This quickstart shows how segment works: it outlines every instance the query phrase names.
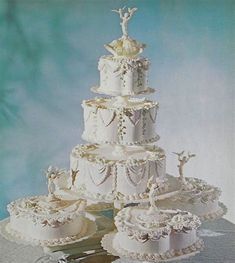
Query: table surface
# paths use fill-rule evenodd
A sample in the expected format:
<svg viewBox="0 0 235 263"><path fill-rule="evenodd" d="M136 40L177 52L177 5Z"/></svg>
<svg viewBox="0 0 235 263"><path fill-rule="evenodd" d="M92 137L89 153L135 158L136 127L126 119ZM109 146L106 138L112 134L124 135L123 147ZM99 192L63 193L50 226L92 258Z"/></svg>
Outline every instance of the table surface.
<svg viewBox="0 0 235 263"><path fill-rule="evenodd" d="M205 222L201 227L199 234L205 242L205 250L198 254L194 257L180 261L184 263L235 263L235 225L224 219L220 219L213 222ZM0 235L0 263L34 263L36 259L44 255L43 249L40 247L33 247L29 245L20 245L9 241ZM114 258L105 256L95 256L83 260L78 262L95 263L101 262L104 263L114 262ZM121 259L116 262L120 263Z"/></svg>

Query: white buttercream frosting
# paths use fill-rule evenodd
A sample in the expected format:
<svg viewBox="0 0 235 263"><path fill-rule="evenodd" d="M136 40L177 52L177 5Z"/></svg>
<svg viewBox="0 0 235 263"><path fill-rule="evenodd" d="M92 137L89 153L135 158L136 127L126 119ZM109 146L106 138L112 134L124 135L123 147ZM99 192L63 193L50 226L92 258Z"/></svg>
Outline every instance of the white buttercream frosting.
<svg viewBox="0 0 235 263"><path fill-rule="evenodd" d="M148 83L148 79L147 74L150 62L146 58L140 57L135 58L121 57L117 57L110 55L106 55L101 57L99 61L98 68L100 72L100 83L99 87L96 92L105 94L110 95L118 96L135 95L143 93L149 91Z"/></svg>
<svg viewBox="0 0 235 263"><path fill-rule="evenodd" d="M76 180L75 185L78 189L83 185L93 196L98 194L106 199L107 197L121 199L141 199L146 195L148 179L153 175L155 179L158 178L164 181L165 177L165 155L162 149L154 145L142 146L125 146L123 150L118 155L115 146L111 145L105 145L90 144L86 145L80 145L74 148L71 154L70 161L72 171L76 168L79 169L79 175ZM162 191L163 187L162 185L158 191Z"/></svg>
<svg viewBox="0 0 235 263"><path fill-rule="evenodd" d="M180 209L184 209L190 212L199 216L203 220L211 219L220 217L226 212L225 209L221 208L218 201L221 194L220 189L211 185L200 179L196 178L185 177L184 180L185 181L181 186L180 191L175 195L169 198L163 199L165 200L158 201L158 205L163 208L167 208L170 209L175 208Z"/></svg>
<svg viewBox="0 0 235 263"><path fill-rule="evenodd" d="M9 228L13 231L17 232L25 238L35 240L58 240L62 238L68 238L71 236L77 236L82 230L82 228L86 228L86 221L83 213L87 202L83 200L69 201L63 200L56 198L52 199L47 196L36 196L27 198L19 199L10 203L7 208L10 215L10 223Z"/></svg>
<svg viewBox="0 0 235 263"><path fill-rule="evenodd" d="M185 232L190 231L199 227L201 223L198 217L188 212L179 210L160 210L148 215L148 208L128 207L123 209L119 212L115 218L115 224L119 232L126 232L131 239L135 239L141 242L144 242L148 240L157 240L165 236L168 236L172 231L179 232Z"/></svg>
<svg viewBox="0 0 235 263"><path fill-rule="evenodd" d="M151 261L156 259L166 259L175 256L179 256L179 253L184 254L190 253L191 250L197 251L201 246L196 243L199 241L196 232L201 223L198 217L186 211L174 210L158 210L148 215L149 208L132 207L128 207L119 211L115 218L115 222L118 232L115 236L113 244L114 248L122 254L131 258L138 258L143 260L147 257L152 259Z"/></svg>
<svg viewBox="0 0 235 263"><path fill-rule="evenodd" d="M86 140L93 143L104 143L130 145L153 142L159 138L155 131L158 107L158 104L152 101L144 99L135 99L133 98L120 100L119 98L99 98L83 101L84 115L84 125L85 129L82 136Z"/></svg>

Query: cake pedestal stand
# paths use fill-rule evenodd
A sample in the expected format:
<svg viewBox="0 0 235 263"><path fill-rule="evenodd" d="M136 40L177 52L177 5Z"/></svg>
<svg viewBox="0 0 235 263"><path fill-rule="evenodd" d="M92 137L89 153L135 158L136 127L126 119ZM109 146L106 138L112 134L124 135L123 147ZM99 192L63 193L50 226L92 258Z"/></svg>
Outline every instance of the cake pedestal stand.
<svg viewBox="0 0 235 263"><path fill-rule="evenodd" d="M102 90L101 91L99 86L93 86L91 89L91 91L97 94L105 95L114 96L121 96L120 94L115 92L110 91L104 92ZM152 88L148 87L145 91L142 91L138 93L133 94L129 94L123 95L122 96L132 96L145 95L151 94L155 92L156 92L156 90Z"/></svg>

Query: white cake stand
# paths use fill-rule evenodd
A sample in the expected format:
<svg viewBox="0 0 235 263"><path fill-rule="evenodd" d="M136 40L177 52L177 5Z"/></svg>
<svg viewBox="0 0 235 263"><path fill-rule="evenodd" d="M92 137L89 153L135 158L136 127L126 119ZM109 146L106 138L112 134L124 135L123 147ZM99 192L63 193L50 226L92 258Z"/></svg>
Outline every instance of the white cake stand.
<svg viewBox="0 0 235 263"><path fill-rule="evenodd" d="M203 239L198 239L193 245L187 248L183 249L183 252L179 253L179 251L175 251L170 253L169 251L165 253L159 254L153 254L149 255L143 254L136 252L131 252L131 253L124 249L119 246L115 238L116 232L112 232L110 233L105 235L102 239L101 244L104 249L109 253L115 256L121 257L119 258L121 259L114 262L121 263L140 262L168 262L176 260L180 260L188 258L194 256L199 253L203 248L205 243L201 240ZM161 257L165 259L161 259L158 257ZM180 256L178 255L181 254Z"/></svg>
<svg viewBox="0 0 235 263"><path fill-rule="evenodd" d="M122 96L122 94L116 92L108 91L107 92L105 91L100 90L100 87L98 86L93 86L92 88L91 86L91 91L95 93L103 95L118 96ZM143 95L147 95L155 92L156 90L152 88L148 87L147 88L147 89L138 93L131 94L129 95L124 95L126 96L130 96Z"/></svg>

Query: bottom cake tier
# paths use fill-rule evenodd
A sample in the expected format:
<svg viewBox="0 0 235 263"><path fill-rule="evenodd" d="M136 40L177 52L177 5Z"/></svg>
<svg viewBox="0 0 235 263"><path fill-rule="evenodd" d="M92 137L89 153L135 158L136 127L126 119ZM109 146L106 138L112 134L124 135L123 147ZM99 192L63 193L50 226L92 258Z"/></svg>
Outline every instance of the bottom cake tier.
<svg viewBox="0 0 235 263"><path fill-rule="evenodd" d="M150 178L154 181L158 180L160 185L159 190L161 192L166 185L165 182L166 179L165 174L165 155L163 150L156 146L127 146L123 147L119 146L89 144L91 145L79 145L73 149L70 159L72 183L72 190L75 191L84 187L87 191L87 197L96 195L105 196L124 196L128 199L142 199L146 193L147 188Z"/></svg>

